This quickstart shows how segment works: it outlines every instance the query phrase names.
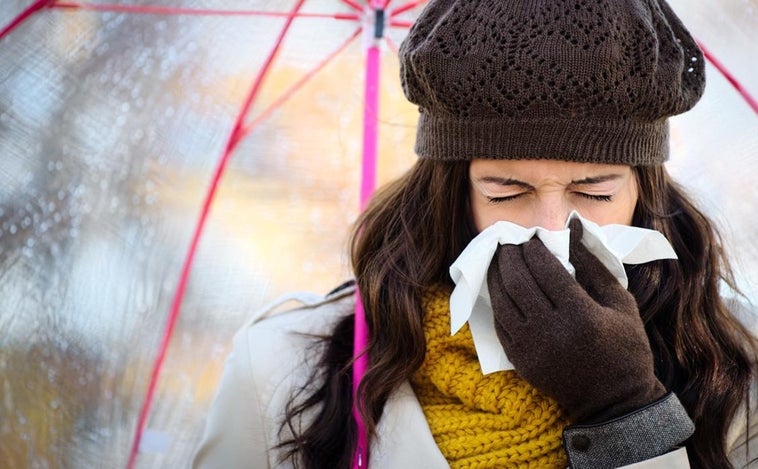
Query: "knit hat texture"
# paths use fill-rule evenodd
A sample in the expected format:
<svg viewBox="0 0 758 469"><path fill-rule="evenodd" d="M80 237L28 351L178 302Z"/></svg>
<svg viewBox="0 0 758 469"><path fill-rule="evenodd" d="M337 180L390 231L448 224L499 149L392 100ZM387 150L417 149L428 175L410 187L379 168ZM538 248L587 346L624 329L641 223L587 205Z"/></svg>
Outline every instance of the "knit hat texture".
<svg viewBox="0 0 758 469"><path fill-rule="evenodd" d="M406 97L420 108L415 151L420 157L439 160L502 159L553 159L582 162L636 165L660 164L668 158L668 117L690 110L703 94L705 83L704 59L694 39L664 0L432 0L421 14L399 49L401 80Z"/></svg>

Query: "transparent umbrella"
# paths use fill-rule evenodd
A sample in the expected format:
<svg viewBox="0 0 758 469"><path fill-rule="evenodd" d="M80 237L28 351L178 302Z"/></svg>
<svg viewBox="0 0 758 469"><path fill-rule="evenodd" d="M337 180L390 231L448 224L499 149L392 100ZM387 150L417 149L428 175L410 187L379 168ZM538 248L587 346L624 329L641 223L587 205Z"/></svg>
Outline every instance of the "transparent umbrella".
<svg viewBox="0 0 758 469"><path fill-rule="evenodd" d="M119 467L184 467L189 461L233 335L255 309L284 291L302 288L324 293L350 277L345 248L348 228L360 210L361 156L365 148L364 114L368 49L381 56L378 114L378 182L397 176L415 160L412 149L416 110L402 98L394 50L424 2L383 2L385 39L375 43L375 9L346 0L188 0L183 2L121 1L117 4L3 0L0 16L0 278L0 458L3 467ZM674 120L671 169L725 227L744 291L755 299L758 250L753 241L756 194L749 177L758 169L758 119L743 95L712 66L706 96L693 112ZM696 5L679 0L670 2L698 38L749 95L758 93L749 39L758 25L757 1L713 1Z"/></svg>

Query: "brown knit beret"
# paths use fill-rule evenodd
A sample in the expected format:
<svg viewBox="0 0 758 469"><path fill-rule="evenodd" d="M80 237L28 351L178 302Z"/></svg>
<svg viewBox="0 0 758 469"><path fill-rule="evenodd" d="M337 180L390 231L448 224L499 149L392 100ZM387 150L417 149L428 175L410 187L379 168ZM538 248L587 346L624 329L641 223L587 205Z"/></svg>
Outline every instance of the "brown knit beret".
<svg viewBox="0 0 758 469"><path fill-rule="evenodd" d="M691 109L703 93L705 82L703 57L695 41L664 0L431 0L400 47L401 80L406 97L420 108L415 152L422 158L443 160L492 159L554 159L584 162L638 165L660 164L668 158L668 117Z"/></svg>

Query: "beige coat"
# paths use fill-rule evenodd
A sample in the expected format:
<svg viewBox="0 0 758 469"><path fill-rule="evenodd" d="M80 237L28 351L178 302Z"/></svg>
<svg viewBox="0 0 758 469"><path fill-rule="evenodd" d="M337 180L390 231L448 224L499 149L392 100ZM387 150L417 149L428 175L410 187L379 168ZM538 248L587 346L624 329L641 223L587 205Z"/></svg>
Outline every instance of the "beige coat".
<svg viewBox="0 0 758 469"><path fill-rule="evenodd" d="M282 415L292 391L305 382L311 370L302 359L315 363L318 355L308 347L314 340L302 334L328 334L339 319L353 312L354 303L352 288L326 299L309 294L292 294L277 303L291 299L301 302L303 307L275 314L270 313L277 305L265 308L235 335L232 352L227 360L221 382L207 419L204 435L191 467L199 469L268 468L287 468L291 465L279 463L280 451L272 448L277 444ZM448 468L448 464L436 445L419 404L409 384L405 383L390 397L378 426L379 439L371 443L369 469ZM758 453L758 413L754 413L747 420L743 410L733 423L728 438L731 459L736 467L745 467L746 445L750 447L749 453L755 457ZM626 467L633 468L688 468L686 449L682 449ZM748 425L750 438L745 437Z"/></svg>

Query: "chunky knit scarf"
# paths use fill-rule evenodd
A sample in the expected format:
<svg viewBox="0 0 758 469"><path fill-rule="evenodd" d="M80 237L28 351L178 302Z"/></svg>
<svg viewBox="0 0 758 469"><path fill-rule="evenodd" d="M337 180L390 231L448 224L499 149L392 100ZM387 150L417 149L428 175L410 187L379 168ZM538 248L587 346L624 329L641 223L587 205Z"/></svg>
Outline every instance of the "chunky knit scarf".
<svg viewBox="0 0 758 469"><path fill-rule="evenodd" d="M454 335L450 336L449 307L449 291L443 288L433 288L425 295L423 303L425 310L424 327L427 349L423 364L412 377L411 383L422 407L435 441L452 468L565 468L568 462L561 443L562 430L568 423L555 402L518 377L514 371L503 371L482 375L471 335L467 325Z"/></svg>

